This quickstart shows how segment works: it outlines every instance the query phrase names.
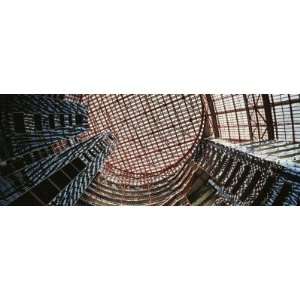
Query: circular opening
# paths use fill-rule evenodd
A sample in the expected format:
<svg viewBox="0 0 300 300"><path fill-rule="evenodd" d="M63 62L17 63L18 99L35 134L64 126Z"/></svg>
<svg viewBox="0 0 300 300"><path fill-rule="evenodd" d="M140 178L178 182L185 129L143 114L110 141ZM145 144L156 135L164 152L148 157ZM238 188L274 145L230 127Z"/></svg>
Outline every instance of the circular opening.
<svg viewBox="0 0 300 300"><path fill-rule="evenodd" d="M82 101L89 105L90 131L92 135L108 129L117 137L118 143L114 152L109 161L110 169L116 169L125 173L129 176L151 176L169 169L178 164L183 160L189 158L189 155L202 135L204 126L204 111L202 101L200 95L85 95Z"/></svg>

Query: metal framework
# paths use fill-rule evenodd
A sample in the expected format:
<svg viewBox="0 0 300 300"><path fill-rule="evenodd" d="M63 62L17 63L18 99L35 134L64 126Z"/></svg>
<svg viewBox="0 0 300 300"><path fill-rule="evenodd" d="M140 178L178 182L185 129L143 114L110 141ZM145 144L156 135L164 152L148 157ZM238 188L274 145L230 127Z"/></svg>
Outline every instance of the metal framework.
<svg viewBox="0 0 300 300"><path fill-rule="evenodd" d="M231 144L222 143L222 141L206 140L200 144L195 153L194 159L202 170L211 177L211 183L215 188L219 197L215 201L214 205L298 205L300 202L300 178L299 169L290 165L285 166L278 163L268 155L265 160L262 155L257 155L257 151L253 151L254 145L249 144L246 146L237 147ZM259 146L260 151L270 151L270 144L266 142L263 146ZM273 156L275 154L273 149Z"/></svg>
<svg viewBox="0 0 300 300"><path fill-rule="evenodd" d="M84 95L80 101L88 106L89 112L90 135L95 135L97 132L108 129L112 131L118 140L118 146L107 165L107 169L116 174L115 181L122 182L126 184L132 183L132 179L135 179L135 184L146 184L157 180L157 176L165 174L172 174L183 161L190 159L193 151L203 135L205 122L205 112L201 97L198 95Z"/></svg>
<svg viewBox="0 0 300 300"><path fill-rule="evenodd" d="M90 172L79 202L98 205L199 205L210 203L224 204L229 199L230 204L258 204L258 196L265 183L266 177L269 171L285 168L298 174L300 169L300 95L237 94L201 95L134 95L109 94L105 95L60 95L56 96L24 95L12 102L6 97L0 106L0 141L12 147L0 150L0 176L10 176L35 162L38 166L52 155L59 156L76 144L94 140L102 132L111 131L116 140L116 147L105 163ZM275 190L279 192L279 196L266 196L264 203L295 204L299 189L288 176L280 174ZM285 200L281 197L288 189L291 197ZM206 140L218 139L214 147ZM228 147L216 145L228 141ZM98 152L93 150L91 155L96 157ZM5 114L5 109L15 112ZM269 158L273 158L271 164L266 162ZM72 193L73 185L71 185L68 193ZM221 187L224 193L219 198ZM64 203L64 194L59 203ZM13 177L17 183L19 178Z"/></svg>
<svg viewBox="0 0 300 300"><path fill-rule="evenodd" d="M87 104L89 111L89 120L90 128L89 135L93 135L102 130L109 129L118 137L118 147L106 165L104 172L97 176L85 195L85 201L95 204L110 205L125 204L136 205L163 205L186 204L190 202L185 198L190 188L194 177L199 175L199 164L194 165L192 157L196 150L196 146L202 144L203 138L210 136L234 143L261 142L265 141L280 140L295 144L300 138L300 95L289 95L221 94L219 95L81 95L70 95L68 99ZM241 171L246 184L256 174L249 170L249 165L245 160L244 165L246 172ZM205 164L210 167L215 165L217 157L212 155L205 157ZM211 193L211 188L206 193Z"/></svg>
<svg viewBox="0 0 300 300"><path fill-rule="evenodd" d="M280 140L289 141L295 143L300 141L300 95L277 94L271 95L261 95L249 94L247 95L237 94L206 95L206 100L210 124L214 137L220 138L234 142L239 142L271 140Z"/></svg>
<svg viewBox="0 0 300 300"><path fill-rule="evenodd" d="M120 95L113 94L111 95L69 95L67 99L86 104L89 112L90 137L98 132L107 129L111 130L118 140L116 149L106 164L103 172L96 177L93 183L86 193L85 200L93 204L104 205L124 204L151 205L173 205L186 203L186 189L196 169L192 161L192 156L198 144L205 136L206 113L204 101L201 95Z"/></svg>

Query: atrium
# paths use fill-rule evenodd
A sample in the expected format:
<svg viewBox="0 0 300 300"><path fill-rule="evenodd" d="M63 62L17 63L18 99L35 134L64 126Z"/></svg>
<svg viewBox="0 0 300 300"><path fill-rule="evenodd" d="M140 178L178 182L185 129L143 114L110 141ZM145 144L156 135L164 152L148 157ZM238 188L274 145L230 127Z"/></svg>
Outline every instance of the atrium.
<svg viewBox="0 0 300 300"><path fill-rule="evenodd" d="M278 94L228 94L154 95L91 94L87 95L2 95L0 99L0 141L2 146L0 150L0 205L109 205L206 206L296 205L300 204L300 95Z"/></svg>

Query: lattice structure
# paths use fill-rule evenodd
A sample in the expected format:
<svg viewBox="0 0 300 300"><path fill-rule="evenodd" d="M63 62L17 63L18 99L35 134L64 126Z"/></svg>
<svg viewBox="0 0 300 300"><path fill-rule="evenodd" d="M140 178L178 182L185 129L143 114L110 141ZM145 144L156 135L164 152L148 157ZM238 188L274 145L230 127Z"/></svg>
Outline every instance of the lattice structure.
<svg viewBox="0 0 300 300"><path fill-rule="evenodd" d="M297 204L296 200L300 188L293 181L298 175L300 156L299 144L300 136L300 95L233 94L207 95L127 95L110 94L106 95L33 95L5 96L0 104L0 142L5 146L0 148L0 180L1 192L11 187L14 193L16 186L20 187L18 197L27 192L22 187L39 188L44 181L48 183L47 174L59 185L60 169L57 163L68 150L75 149L66 164L72 164L71 158L80 155L78 166L81 175L73 182L64 187L64 192L45 204L72 205L76 203L83 203L99 205L185 205L222 204L241 205L262 204L258 200L263 192L264 204ZM77 151L74 145L88 145L91 141L95 141L101 132L111 132L116 144L112 153L103 163L98 155L101 151L94 145ZM20 184L20 174L34 164L34 174L40 174L40 183L32 172L26 177L31 179L31 184ZM228 140L228 146L211 145L207 142L206 137L215 137L222 143ZM296 173L295 177L287 172L275 171L286 168ZM234 147L246 146L246 154ZM264 156L273 157L272 164L267 163ZM48 173L54 165L58 167L53 174ZM68 195L72 195L73 201L66 202ZM265 187L271 187L268 193L264 194ZM40 166L46 166L42 174ZM276 185L270 183L275 177Z"/></svg>
<svg viewBox="0 0 300 300"><path fill-rule="evenodd" d="M299 172L295 172L294 169L286 168L272 161L269 161L231 146L223 145L216 141L205 140L200 144L195 153L194 159L198 163L202 170L208 174L212 180L215 187L220 197L215 201L214 205L296 205L300 203L300 177Z"/></svg>
<svg viewBox="0 0 300 300"><path fill-rule="evenodd" d="M195 148L202 139L205 133L206 115L202 95L115 95L84 95L80 97L76 95L68 95L67 99L87 105L89 112L89 122L90 130L88 135L92 136L98 132L106 129L111 130L118 140L117 147L107 163L103 172L96 177L83 199L91 204L108 205L128 204L133 205L174 205L186 203L187 188L196 169L191 159Z"/></svg>
<svg viewBox="0 0 300 300"><path fill-rule="evenodd" d="M173 174L183 161L187 161L191 157L193 150L203 135L205 120L204 107L200 95L84 95L80 101L88 106L89 112L90 136L100 131L110 129L118 139L118 145L107 165L106 169L108 177L114 177L112 180L118 183L131 184L146 184L161 179L164 174Z"/></svg>
<svg viewBox="0 0 300 300"><path fill-rule="evenodd" d="M118 138L118 147L107 164L104 172L95 179L85 196L85 201L90 201L94 204L170 205L187 203L185 196L190 182L197 172L193 164L192 155L197 144L201 144L203 140L205 129L209 129L214 136L235 143L244 143L250 141L265 141L280 139L293 142L297 141L298 135L298 116L299 95L250 95L234 94L224 95L84 95L80 97L72 95L74 101L85 103L89 109L89 120L90 128L89 135L93 135L102 130L107 129L112 130ZM221 167L224 169L224 176L230 176L226 180L226 184L241 198L241 202L236 197L233 203L245 203L252 204L255 198L254 186L264 183L264 179L257 176L260 171L264 173L264 167L259 165L256 169L251 168L251 164L257 164L250 156L246 156L241 160L234 160L233 156L226 157L226 166L222 164L225 158L217 156L216 151L205 157L204 163L207 167L216 170ZM254 189L250 191L249 185Z"/></svg>
<svg viewBox="0 0 300 300"><path fill-rule="evenodd" d="M300 95L261 95L249 94L247 95L237 94L222 95L206 95L206 101L208 109L210 122L215 137L220 138L234 142L259 141L276 139L294 142L300 142Z"/></svg>
<svg viewBox="0 0 300 300"><path fill-rule="evenodd" d="M281 94L273 94L275 95L270 95L270 99L272 108L272 118L274 130L275 138L279 140L282 140L294 142L300 142L300 94L295 95Z"/></svg>

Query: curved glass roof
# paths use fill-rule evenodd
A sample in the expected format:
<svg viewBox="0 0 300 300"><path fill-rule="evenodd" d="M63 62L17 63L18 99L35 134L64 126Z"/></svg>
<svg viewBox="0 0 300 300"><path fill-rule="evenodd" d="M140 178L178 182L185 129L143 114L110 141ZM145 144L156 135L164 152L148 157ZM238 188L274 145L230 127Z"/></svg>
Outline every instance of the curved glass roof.
<svg viewBox="0 0 300 300"><path fill-rule="evenodd" d="M117 147L108 164L108 168L123 177L140 178L142 183L148 182L152 178L171 170L175 170L180 163L189 159L203 134L205 121L205 112L203 103L200 95L110 95L84 95L80 100L88 106L89 112L90 135L94 135L104 130L109 129L117 137L118 143Z"/></svg>

